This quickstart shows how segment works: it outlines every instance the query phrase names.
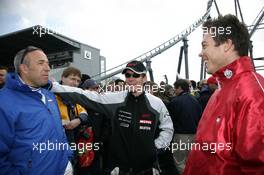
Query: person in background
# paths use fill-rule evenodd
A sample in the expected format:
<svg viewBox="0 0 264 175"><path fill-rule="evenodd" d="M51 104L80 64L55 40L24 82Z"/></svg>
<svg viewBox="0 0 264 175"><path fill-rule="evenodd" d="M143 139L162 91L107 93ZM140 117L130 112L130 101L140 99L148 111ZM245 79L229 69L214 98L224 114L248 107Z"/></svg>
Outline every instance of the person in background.
<svg viewBox="0 0 264 175"><path fill-rule="evenodd" d="M84 173L87 172L91 175L95 175L106 174L109 172L109 164L108 160L109 148L109 138L111 134L110 121L106 116L101 113L94 111L90 110L89 109L88 114L91 119L92 120L88 123L92 123L91 124L94 137L93 143L99 145L99 149L94 151L95 155L94 160L91 165L87 167L82 170ZM81 88L87 91L100 93L100 86L92 79L88 79L82 84Z"/></svg>
<svg viewBox="0 0 264 175"><path fill-rule="evenodd" d="M191 95L193 95L197 100L200 96L199 91L200 93L200 91L197 86L198 84L196 81L192 80L190 80L191 88Z"/></svg>
<svg viewBox="0 0 264 175"><path fill-rule="evenodd" d="M1 66L0 64L0 89L5 85L5 81L6 75L8 71L7 67Z"/></svg>
<svg viewBox="0 0 264 175"><path fill-rule="evenodd" d="M202 110L203 112L210 98L214 92L217 88L217 83L216 79L212 76L210 77L206 80L206 84L204 81L204 83L201 90L199 94L200 94L198 100L202 108Z"/></svg>
<svg viewBox="0 0 264 175"><path fill-rule="evenodd" d="M91 79L90 75L85 74L81 74L81 81L79 85L79 88L81 88L82 84L86 81L84 80Z"/></svg>
<svg viewBox="0 0 264 175"><path fill-rule="evenodd" d="M84 125L88 124L89 122L88 114L84 108L78 104L73 103L69 100L65 99L58 94L56 94L56 97L61 115L61 119L63 123L63 128L64 126L67 138L67 139L70 145L75 144L81 144L79 143L78 142L78 137L80 137L81 133L86 133L85 129L83 127L81 131L80 125L81 126L85 127ZM81 81L81 74L80 70L74 67L69 67L65 69L64 70L61 76L61 84L64 85L74 87L78 87ZM71 161L73 166L74 172L75 175L79 169L83 169L81 168L83 167L91 166L90 165L93 159L93 156L88 156L89 152L83 152L83 150L77 150L74 152L74 156ZM84 161L81 161L81 159L85 159L85 157L90 160L85 163ZM89 140L89 138L84 138L84 140ZM88 130L87 133L89 132ZM82 152L84 153L79 153Z"/></svg>
<svg viewBox="0 0 264 175"><path fill-rule="evenodd" d="M167 84L164 86L160 87L159 95L158 95L162 100L166 106L167 108L167 106L175 96L175 91L172 85Z"/></svg>
<svg viewBox="0 0 264 175"><path fill-rule="evenodd" d="M155 96L158 96L159 92L159 87L157 83L150 81L146 81L144 84L144 90L149 93Z"/></svg>
<svg viewBox="0 0 264 175"><path fill-rule="evenodd" d="M179 79L174 83L175 93L176 95L169 104L168 107L174 126L174 136L173 143L179 145L183 143L187 145L194 142L195 135L202 112L201 107L198 101L190 93L190 84L188 80L184 79ZM183 172L189 151L189 149L183 149L177 148L173 153L177 168L182 175L182 171Z"/></svg>
<svg viewBox="0 0 264 175"><path fill-rule="evenodd" d="M161 175L179 175L179 173L176 167L172 152L169 148L170 147L171 147L171 143L170 146L165 151L159 154L158 155L158 161L161 171ZM162 89L163 87L159 88L158 84L154 82L150 81L146 81L144 84L145 91L161 99L166 106L169 102L169 99L165 97L164 93L161 97L161 92L159 91L163 90L163 94L164 92L165 93L165 89ZM170 88L167 88L167 90L166 92L169 93ZM165 85L165 88L168 87L170 87L170 85ZM169 97L168 95L167 97Z"/></svg>
<svg viewBox="0 0 264 175"><path fill-rule="evenodd" d="M207 83L207 79L203 79L199 81L197 87L197 88L200 92L205 86L206 88Z"/></svg>
<svg viewBox="0 0 264 175"><path fill-rule="evenodd" d="M114 82L115 88L115 92L121 91L125 90L125 81L121 79L116 79Z"/></svg>
<svg viewBox="0 0 264 175"><path fill-rule="evenodd" d="M215 90L219 89L218 88L218 84L216 79L214 79L216 78L212 76L208 78L207 81L208 86L212 94L216 91Z"/></svg>
<svg viewBox="0 0 264 175"><path fill-rule="evenodd" d="M191 93L196 90L196 84L197 84L194 80L190 80L191 89Z"/></svg>

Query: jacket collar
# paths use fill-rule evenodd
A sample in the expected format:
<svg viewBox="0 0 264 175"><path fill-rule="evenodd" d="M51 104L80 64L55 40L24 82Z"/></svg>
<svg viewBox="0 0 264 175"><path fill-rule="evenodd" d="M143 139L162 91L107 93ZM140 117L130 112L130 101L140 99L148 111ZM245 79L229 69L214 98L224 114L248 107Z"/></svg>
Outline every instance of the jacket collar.
<svg viewBox="0 0 264 175"><path fill-rule="evenodd" d="M129 98L134 99L143 99L145 95L145 91L144 91L138 96L134 96L132 92L128 92L129 94Z"/></svg>
<svg viewBox="0 0 264 175"><path fill-rule="evenodd" d="M188 94L190 92L184 91L183 91L177 96L180 96Z"/></svg>
<svg viewBox="0 0 264 175"><path fill-rule="evenodd" d="M27 92L31 92L35 90L32 90L32 88L23 82L17 73L8 73L6 79L6 87L10 89L13 89L18 91ZM48 84L41 88L48 89L51 87L51 83L49 80Z"/></svg>
<svg viewBox="0 0 264 175"><path fill-rule="evenodd" d="M221 83L223 83L227 81L232 81L234 77L239 74L245 72L254 71L250 58L246 56L243 56L234 61L228 65L224 67L223 67L213 74L214 77L216 77L217 81Z"/></svg>

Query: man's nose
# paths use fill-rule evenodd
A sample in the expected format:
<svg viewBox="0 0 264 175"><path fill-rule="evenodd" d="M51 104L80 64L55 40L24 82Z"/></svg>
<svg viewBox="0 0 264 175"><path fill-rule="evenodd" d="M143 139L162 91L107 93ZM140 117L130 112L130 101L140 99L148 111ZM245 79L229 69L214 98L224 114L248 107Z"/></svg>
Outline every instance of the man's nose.
<svg viewBox="0 0 264 175"><path fill-rule="evenodd" d="M75 87L78 87L80 83L80 80L74 79L73 81L75 82L73 82Z"/></svg>
<svg viewBox="0 0 264 175"><path fill-rule="evenodd" d="M197 55L202 58L203 54L202 55L202 51Z"/></svg>
<svg viewBox="0 0 264 175"><path fill-rule="evenodd" d="M46 71L50 71L50 68L49 63L46 63L44 68L45 70Z"/></svg>

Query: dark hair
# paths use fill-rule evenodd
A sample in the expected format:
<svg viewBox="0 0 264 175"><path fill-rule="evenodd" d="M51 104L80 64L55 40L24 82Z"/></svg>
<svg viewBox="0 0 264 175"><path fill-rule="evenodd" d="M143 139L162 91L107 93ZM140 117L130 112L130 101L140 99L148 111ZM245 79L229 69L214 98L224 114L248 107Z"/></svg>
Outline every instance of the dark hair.
<svg viewBox="0 0 264 175"><path fill-rule="evenodd" d="M190 90L189 81L185 79L178 79L174 84L175 89L179 88L180 86L181 88L184 92L189 92Z"/></svg>
<svg viewBox="0 0 264 175"><path fill-rule="evenodd" d="M4 70L8 71L8 68L4 66L0 65L0 70Z"/></svg>
<svg viewBox="0 0 264 175"><path fill-rule="evenodd" d="M115 86L116 85L120 82L123 83L125 83L124 80L120 79L116 79L114 82Z"/></svg>
<svg viewBox="0 0 264 175"><path fill-rule="evenodd" d="M147 88L148 87L152 89L152 87L157 86L155 87L159 88L158 84L152 81L147 81L143 83L144 88Z"/></svg>
<svg viewBox="0 0 264 175"><path fill-rule="evenodd" d="M248 31L246 25L240 22L236 16L230 14L223 16L219 16L218 18L214 19L210 19L206 21L203 25L203 30L209 30L211 31L212 29L216 30L213 38L216 43L216 47L223 43L230 39L234 45L235 50L237 51L239 56L246 56L248 55L249 43L250 40ZM222 32L220 34L219 29L221 28Z"/></svg>
<svg viewBox="0 0 264 175"><path fill-rule="evenodd" d="M81 81L83 82L88 79L92 79L91 78L90 76L86 74L82 74L81 77Z"/></svg>
<svg viewBox="0 0 264 175"><path fill-rule="evenodd" d="M79 88L81 88L83 83L86 81L84 80L91 79L91 77L90 76L86 74L82 74L81 77L81 83L79 84Z"/></svg>
<svg viewBox="0 0 264 175"><path fill-rule="evenodd" d="M76 75L80 77L81 79L81 74L80 70L74 67L69 67L65 69L64 70L62 74L62 77L67 77L71 75Z"/></svg>
<svg viewBox="0 0 264 175"><path fill-rule="evenodd" d="M197 83L193 80L190 80L191 86L192 84L193 89L196 89L197 85L196 87Z"/></svg>

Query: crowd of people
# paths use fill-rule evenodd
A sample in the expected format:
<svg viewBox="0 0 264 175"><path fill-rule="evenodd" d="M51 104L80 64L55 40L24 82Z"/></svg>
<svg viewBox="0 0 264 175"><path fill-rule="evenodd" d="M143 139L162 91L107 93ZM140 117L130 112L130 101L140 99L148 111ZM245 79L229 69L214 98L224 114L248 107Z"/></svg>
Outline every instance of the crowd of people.
<svg viewBox="0 0 264 175"><path fill-rule="evenodd" d="M61 175L65 174L74 175L218 175L239 175L243 174L258 175L264 174L264 80L262 76L256 73L248 56L249 36L246 26L233 15L227 15L207 20L203 25L203 30L210 31L219 27L229 28L231 32L211 35L210 32L203 33L202 50L199 55L205 63L207 71L211 75L208 79L202 80L197 83L193 80L177 79L172 86L163 82L159 84L147 80L147 69L141 61L133 61L127 64L123 70L124 80L118 79L110 82L103 86L87 75L83 75L79 69L74 67L68 67L63 71L60 82L49 81L49 73L50 69L47 56L41 48L29 46L15 54L14 63L15 72L8 72L6 67L0 66L0 129L0 175Z"/></svg>

